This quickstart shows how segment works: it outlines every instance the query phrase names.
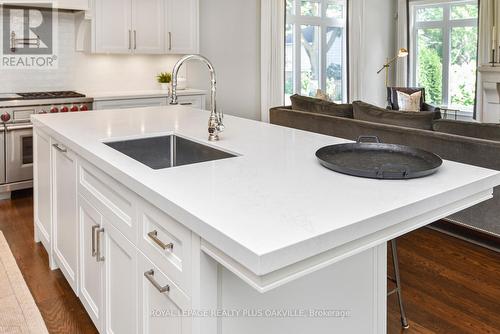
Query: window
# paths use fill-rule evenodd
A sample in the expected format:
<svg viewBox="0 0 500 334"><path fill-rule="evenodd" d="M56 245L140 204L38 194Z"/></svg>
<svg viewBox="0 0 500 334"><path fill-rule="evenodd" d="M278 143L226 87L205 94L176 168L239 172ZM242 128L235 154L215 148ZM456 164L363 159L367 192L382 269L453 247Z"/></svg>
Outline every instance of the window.
<svg viewBox="0 0 500 334"><path fill-rule="evenodd" d="M411 38L412 50L416 50L411 55L411 76L410 81L413 85L425 87L427 102L439 106L443 106L471 113L474 108L476 92L477 49L478 33L478 0L473 1L446 1L437 3L436 1L422 1L416 2L411 7L412 31Z"/></svg>
<svg viewBox="0 0 500 334"><path fill-rule="evenodd" d="M346 0L286 0L285 51L285 102L289 103L289 97L295 93L315 97L317 89L322 89L334 101L340 102L347 101L347 5Z"/></svg>

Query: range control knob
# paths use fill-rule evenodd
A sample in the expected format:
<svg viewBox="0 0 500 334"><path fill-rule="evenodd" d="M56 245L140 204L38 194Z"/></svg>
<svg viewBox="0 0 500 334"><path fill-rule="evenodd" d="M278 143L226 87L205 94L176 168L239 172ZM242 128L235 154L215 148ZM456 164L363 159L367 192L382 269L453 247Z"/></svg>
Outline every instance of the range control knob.
<svg viewBox="0 0 500 334"><path fill-rule="evenodd" d="M88 111L88 109L87 105L83 104L82 105L81 104L79 108L80 110L81 111Z"/></svg>
<svg viewBox="0 0 500 334"><path fill-rule="evenodd" d="M59 110L56 106L52 106L50 109L50 113L58 113L59 111Z"/></svg>
<svg viewBox="0 0 500 334"><path fill-rule="evenodd" d="M3 122L7 122L9 121L11 117L10 114L5 112L6 113L3 113L0 117L1 121Z"/></svg>
<svg viewBox="0 0 500 334"><path fill-rule="evenodd" d="M61 106L60 112L64 113L69 111L69 108L67 106L63 106L62 108Z"/></svg>
<svg viewBox="0 0 500 334"><path fill-rule="evenodd" d="M74 105L72 105L70 109L71 112L77 112L79 110L78 106Z"/></svg>

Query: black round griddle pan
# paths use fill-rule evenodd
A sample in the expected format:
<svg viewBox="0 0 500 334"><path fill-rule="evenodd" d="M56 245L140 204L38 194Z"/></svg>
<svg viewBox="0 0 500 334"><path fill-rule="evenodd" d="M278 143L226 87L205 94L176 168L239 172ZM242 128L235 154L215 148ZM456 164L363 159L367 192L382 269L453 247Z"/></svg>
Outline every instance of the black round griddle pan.
<svg viewBox="0 0 500 334"><path fill-rule="evenodd" d="M323 166L334 171L354 176L379 179L407 179L418 178L430 175L437 171L442 164L442 159L434 153L402 145L388 144L381 143L378 137L374 136L363 136L358 138L357 143L340 144L323 147L316 152L317 157ZM373 140L375 142L367 142L366 139Z"/></svg>

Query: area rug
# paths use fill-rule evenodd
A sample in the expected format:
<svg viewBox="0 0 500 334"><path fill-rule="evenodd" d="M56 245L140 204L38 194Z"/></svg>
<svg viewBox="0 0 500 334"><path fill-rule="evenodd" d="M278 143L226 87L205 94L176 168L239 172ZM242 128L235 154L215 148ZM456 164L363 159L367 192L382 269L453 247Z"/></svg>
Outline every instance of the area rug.
<svg viewBox="0 0 500 334"><path fill-rule="evenodd" d="M0 230L0 334L28 333L31 334L44 334L48 332L42 317L17 265L14 257L2 232Z"/></svg>

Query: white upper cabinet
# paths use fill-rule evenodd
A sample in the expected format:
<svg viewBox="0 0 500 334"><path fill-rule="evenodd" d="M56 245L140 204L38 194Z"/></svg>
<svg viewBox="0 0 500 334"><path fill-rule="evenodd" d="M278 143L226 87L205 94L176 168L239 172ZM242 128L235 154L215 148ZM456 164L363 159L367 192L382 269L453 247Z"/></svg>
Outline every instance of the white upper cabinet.
<svg viewBox="0 0 500 334"><path fill-rule="evenodd" d="M160 54L164 53L165 43L165 37L164 18L163 14L164 8L164 0L132 0L132 13L133 53L151 54Z"/></svg>
<svg viewBox="0 0 500 334"><path fill-rule="evenodd" d="M92 51L96 53L112 53L117 54L121 53L154 54L175 54L198 53L199 37L198 26L199 16L198 12L199 6L199 0L100 0L95 2L93 20L93 46Z"/></svg>
<svg viewBox="0 0 500 334"><path fill-rule="evenodd" d="M174 54L194 54L199 53L199 0L166 0L165 16L166 18L166 26L167 52Z"/></svg>
<svg viewBox="0 0 500 334"><path fill-rule="evenodd" d="M95 17L94 21L95 35L95 52L100 53L130 53L132 50L132 19L131 0L100 0L95 2Z"/></svg>

